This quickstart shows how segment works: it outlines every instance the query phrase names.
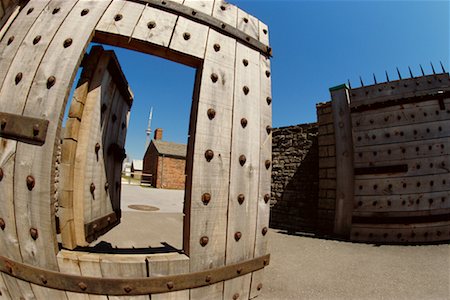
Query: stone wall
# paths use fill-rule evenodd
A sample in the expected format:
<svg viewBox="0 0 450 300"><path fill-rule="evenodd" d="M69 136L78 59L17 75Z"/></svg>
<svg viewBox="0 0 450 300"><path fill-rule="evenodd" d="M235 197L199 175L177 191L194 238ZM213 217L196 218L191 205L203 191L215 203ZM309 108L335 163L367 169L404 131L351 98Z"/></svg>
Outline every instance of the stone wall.
<svg viewBox="0 0 450 300"><path fill-rule="evenodd" d="M272 154L273 158L272 181L272 203L270 225L273 228L286 230L290 232L303 231L314 231L317 226L317 215L319 170L318 167L318 128L316 123L312 123L274 129L272 135L273 141Z"/></svg>

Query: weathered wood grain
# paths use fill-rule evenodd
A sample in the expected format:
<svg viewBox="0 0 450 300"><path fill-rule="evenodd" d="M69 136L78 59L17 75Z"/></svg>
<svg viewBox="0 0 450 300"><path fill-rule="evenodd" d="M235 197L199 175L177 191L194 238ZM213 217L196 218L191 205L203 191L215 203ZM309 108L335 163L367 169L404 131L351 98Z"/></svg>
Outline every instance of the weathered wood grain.
<svg viewBox="0 0 450 300"><path fill-rule="evenodd" d="M145 7L144 5L130 1L120 0L113 0L113 1L106 11L96 27L96 30L125 36L130 37L132 36L134 29Z"/></svg>
<svg viewBox="0 0 450 300"><path fill-rule="evenodd" d="M169 48L195 57L203 59L205 55L205 50L207 39L208 31L208 27L192 21L187 19L183 17L179 17L176 24L172 39L170 43Z"/></svg>

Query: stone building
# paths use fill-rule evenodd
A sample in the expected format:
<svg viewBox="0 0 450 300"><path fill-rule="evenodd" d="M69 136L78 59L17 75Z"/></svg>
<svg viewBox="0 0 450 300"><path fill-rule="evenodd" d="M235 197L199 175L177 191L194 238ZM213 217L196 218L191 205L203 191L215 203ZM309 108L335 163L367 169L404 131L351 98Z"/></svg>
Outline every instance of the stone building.
<svg viewBox="0 0 450 300"><path fill-rule="evenodd" d="M163 130L159 128L155 130L155 135L148 147L144 157L143 170L144 175L141 182L149 183L154 187L158 188L175 189L184 189L186 176L185 174L186 156L187 146L184 144L180 144L172 142L167 142L162 140L163 134Z"/></svg>

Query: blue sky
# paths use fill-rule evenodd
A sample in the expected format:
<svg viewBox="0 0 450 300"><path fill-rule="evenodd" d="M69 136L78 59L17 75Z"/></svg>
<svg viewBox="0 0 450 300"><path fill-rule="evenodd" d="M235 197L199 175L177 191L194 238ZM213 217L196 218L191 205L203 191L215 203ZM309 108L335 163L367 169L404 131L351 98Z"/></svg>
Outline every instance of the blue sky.
<svg viewBox="0 0 450 300"><path fill-rule="evenodd" d="M440 60L449 71L450 8L449 1L304 1L254 0L240 1L229 1L269 25L270 42L274 52L272 62L273 126L278 127L316 121L315 103L329 100L329 87L344 83L349 79L353 87L358 87L360 75L366 85L373 84L373 72L379 82L385 81L385 70L392 81L398 78L396 68L400 69L403 78L409 76L408 65L415 75L420 75L419 63L423 66L425 73L432 74L430 62L434 64L436 71L441 73ZM142 159L145 145L145 133L150 106L154 109L152 129L160 127L164 129L164 140L186 143L195 69L144 54L118 49L116 53L135 96L127 137L126 151L133 159Z"/></svg>

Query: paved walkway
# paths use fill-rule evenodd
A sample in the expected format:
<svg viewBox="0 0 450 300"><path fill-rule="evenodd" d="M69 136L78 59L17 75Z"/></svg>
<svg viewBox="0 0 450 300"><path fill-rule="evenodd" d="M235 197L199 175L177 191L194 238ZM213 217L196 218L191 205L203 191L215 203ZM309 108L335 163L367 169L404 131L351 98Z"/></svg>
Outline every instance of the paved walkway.
<svg viewBox="0 0 450 300"><path fill-rule="evenodd" d="M450 299L450 245L410 246L378 246L343 242L290 235L271 229L268 235L270 243L271 263L266 269L263 293L258 299L264 300L307 299ZM123 197L123 211L122 223L103 237L113 246L124 247L151 247L160 252L172 247L180 249L182 245L182 213L183 191L162 190L122 185ZM144 212L128 209L129 204L142 204L159 207L159 212Z"/></svg>

